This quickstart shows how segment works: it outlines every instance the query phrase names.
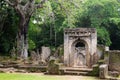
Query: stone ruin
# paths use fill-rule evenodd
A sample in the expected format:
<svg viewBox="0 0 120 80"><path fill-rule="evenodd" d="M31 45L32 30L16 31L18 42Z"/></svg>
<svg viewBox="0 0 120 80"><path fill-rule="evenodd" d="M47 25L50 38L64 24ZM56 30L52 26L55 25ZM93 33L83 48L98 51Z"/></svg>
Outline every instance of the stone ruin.
<svg viewBox="0 0 120 80"><path fill-rule="evenodd" d="M86 76L86 72L87 70L87 75L91 75L92 73L95 77L96 76L96 72L100 77L100 78L105 79L109 74L109 76L118 77L120 74L120 51L116 50L113 51L109 50L109 48L102 45L98 45L97 42L97 32L95 28L76 28L70 29L70 28L64 30L64 56L62 55L59 55L62 53L63 49L63 45L62 45L56 50L55 55L51 55L51 51L49 47L47 47L43 46L41 49L41 53L39 54L37 50L37 52L33 51L31 53L31 60L33 61L34 65L28 66L22 66L23 69L23 67L32 70L32 72L34 71L33 68L35 68L35 72L37 70L41 72L43 70L44 72L48 72L51 74L64 74L69 72L70 73L76 73L77 75L81 74L83 75L85 74ZM10 68L4 70L2 67L5 65L0 65L0 71L9 71L9 72L13 71L13 68L8 69ZM54 62L56 61L56 57L58 57L63 60L60 61L62 62L58 61L63 64L61 64ZM21 68L21 66L18 66L16 67ZM15 69L14 69L14 71L19 71ZM102 58L102 62L100 61ZM14 52L14 49L13 51L10 52ZM24 71L23 71L21 72L26 72ZM84 72L79 72L82 71ZM60 50L61 52L59 52ZM64 57L64 59L62 58ZM116 78L115 80L117 80ZM7 64L8 66L8 63ZM39 65L36 65L37 64ZM43 65L40 65L41 64Z"/></svg>
<svg viewBox="0 0 120 80"><path fill-rule="evenodd" d="M115 51L117 50L112 51L108 49L110 48L102 45L98 45L97 42L97 32L95 28L73 28L71 29L69 28L64 30L64 65L65 67L78 68L76 69L83 68L90 68L92 69L93 67L93 71L97 71L94 69L96 68L98 72L97 73L100 77L101 78L106 78L108 76L118 77L120 73L120 51ZM96 64L99 66L95 67L93 66L96 66Z"/></svg>
<svg viewBox="0 0 120 80"><path fill-rule="evenodd" d="M68 67L92 67L92 66L94 63L94 55L98 54L96 53L97 49L97 33L95 28L75 28L73 29L65 29L64 34L64 65Z"/></svg>
<svg viewBox="0 0 120 80"><path fill-rule="evenodd" d="M50 48L48 47L43 46L42 49L41 56L41 60L46 63L48 60L50 56L51 52Z"/></svg>

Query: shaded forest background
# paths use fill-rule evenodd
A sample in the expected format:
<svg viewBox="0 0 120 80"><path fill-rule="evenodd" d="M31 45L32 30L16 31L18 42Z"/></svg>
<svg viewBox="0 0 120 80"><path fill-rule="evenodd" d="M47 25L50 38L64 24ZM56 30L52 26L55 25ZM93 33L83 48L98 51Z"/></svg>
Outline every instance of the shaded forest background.
<svg viewBox="0 0 120 80"><path fill-rule="evenodd" d="M63 44L63 33L65 28L74 28L85 27L96 28L97 30L97 32L98 44L102 44L108 46L110 46L110 49L115 49L119 50L120 48L120 0L47 0L44 5L44 7L36 10L33 14L30 20L29 27L28 41L29 43L29 51L39 49L42 47L40 46L48 46L54 49ZM16 43L18 28L18 15L14 9L15 8L10 7L4 0L0 0L0 55L9 55L10 51L14 48L16 49ZM39 1L41 0L36 0L36 4Z"/></svg>

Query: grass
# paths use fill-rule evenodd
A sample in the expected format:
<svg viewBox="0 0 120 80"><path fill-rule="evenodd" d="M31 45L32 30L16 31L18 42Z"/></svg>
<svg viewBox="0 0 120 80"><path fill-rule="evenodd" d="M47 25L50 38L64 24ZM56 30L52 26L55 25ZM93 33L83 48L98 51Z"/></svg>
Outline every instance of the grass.
<svg viewBox="0 0 120 80"><path fill-rule="evenodd" d="M31 74L27 73L28 74L22 73L24 74L20 73L21 74L15 73L0 73L0 80L100 80L98 78L85 76L70 76L66 75L68 76L64 75L63 76L51 75L46 75L36 74L32 73L34 74L29 73Z"/></svg>

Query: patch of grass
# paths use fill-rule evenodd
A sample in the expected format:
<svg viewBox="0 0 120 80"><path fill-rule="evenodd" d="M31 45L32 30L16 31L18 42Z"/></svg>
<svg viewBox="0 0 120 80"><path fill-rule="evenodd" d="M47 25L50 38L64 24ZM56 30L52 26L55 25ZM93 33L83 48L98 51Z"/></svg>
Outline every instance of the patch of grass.
<svg viewBox="0 0 120 80"><path fill-rule="evenodd" d="M0 73L0 80L100 80L98 78L85 76L67 76L65 75L61 76L51 75L47 75L33 74L35 73L31 74L26 74L22 73L24 74L20 74L16 73L18 74L12 73Z"/></svg>
<svg viewBox="0 0 120 80"><path fill-rule="evenodd" d="M39 75L35 75L23 74L12 74L6 73L8 74L2 73L0 75L0 80L57 80L53 77L51 77L45 76L47 77Z"/></svg>

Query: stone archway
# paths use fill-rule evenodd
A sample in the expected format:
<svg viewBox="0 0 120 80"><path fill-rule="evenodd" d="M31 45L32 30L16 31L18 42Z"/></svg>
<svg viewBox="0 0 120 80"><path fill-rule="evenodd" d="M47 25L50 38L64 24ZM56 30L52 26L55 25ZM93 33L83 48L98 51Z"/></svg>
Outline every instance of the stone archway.
<svg viewBox="0 0 120 80"><path fill-rule="evenodd" d="M77 66L79 67L84 66L88 67L92 67L93 63L93 54L97 53L96 52L97 38L97 34L96 29L92 28L74 28L72 29L65 29L64 32L64 65L68 67L77 67Z"/></svg>

